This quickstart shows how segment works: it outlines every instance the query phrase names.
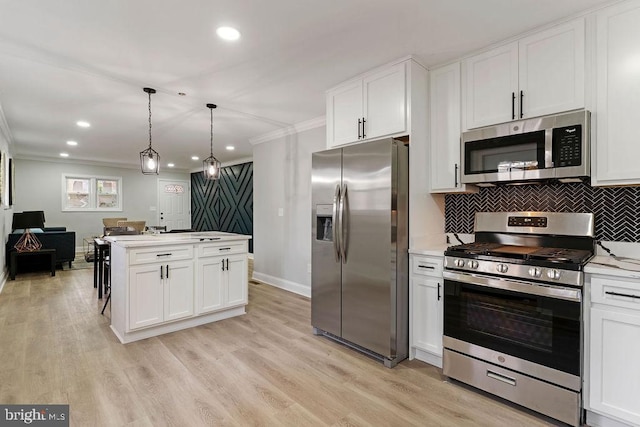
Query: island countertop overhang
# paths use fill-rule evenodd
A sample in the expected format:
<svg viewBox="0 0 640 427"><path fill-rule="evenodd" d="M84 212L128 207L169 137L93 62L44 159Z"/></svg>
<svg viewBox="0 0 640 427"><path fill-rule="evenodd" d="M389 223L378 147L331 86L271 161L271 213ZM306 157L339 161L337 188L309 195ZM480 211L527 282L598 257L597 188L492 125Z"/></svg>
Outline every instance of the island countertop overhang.
<svg viewBox="0 0 640 427"><path fill-rule="evenodd" d="M130 247L150 247L189 243L221 242L249 240L253 236L232 233L212 231L204 231L202 232L174 233L131 235L105 236L104 239L112 244L127 248Z"/></svg>

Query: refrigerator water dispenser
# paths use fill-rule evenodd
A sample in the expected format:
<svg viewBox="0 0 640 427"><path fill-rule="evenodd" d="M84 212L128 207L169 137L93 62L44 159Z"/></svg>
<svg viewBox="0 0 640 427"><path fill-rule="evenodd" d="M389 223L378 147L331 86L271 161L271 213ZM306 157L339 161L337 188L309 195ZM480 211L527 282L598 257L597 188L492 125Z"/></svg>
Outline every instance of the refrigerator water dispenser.
<svg viewBox="0 0 640 427"><path fill-rule="evenodd" d="M316 240L332 241L333 228L332 217L333 205L322 205L320 204L316 206Z"/></svg>

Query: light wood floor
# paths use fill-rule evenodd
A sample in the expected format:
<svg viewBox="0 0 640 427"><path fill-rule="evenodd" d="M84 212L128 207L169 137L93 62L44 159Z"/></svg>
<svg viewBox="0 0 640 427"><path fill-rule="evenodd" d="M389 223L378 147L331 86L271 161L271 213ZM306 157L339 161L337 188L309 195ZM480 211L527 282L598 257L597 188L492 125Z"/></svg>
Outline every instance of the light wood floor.
<svg viewBox="0 0 640 427"><path fill-rule="evenodd" d="M405 361L392 370L371 359L325 338L313 336L310 324L310 305L308 299L262 284L250 284L248 313L243 316L126 345L120 344L110 330L108 317L99 315L101 305L92 286L92 270L59 271L54 279L44 273L23 274L8 282L0 296L0 403L69 403L72 426L198 426L202 425L323 426L548 426L550 421L457 383L448 383L439 369L418 361Z"/></svg>

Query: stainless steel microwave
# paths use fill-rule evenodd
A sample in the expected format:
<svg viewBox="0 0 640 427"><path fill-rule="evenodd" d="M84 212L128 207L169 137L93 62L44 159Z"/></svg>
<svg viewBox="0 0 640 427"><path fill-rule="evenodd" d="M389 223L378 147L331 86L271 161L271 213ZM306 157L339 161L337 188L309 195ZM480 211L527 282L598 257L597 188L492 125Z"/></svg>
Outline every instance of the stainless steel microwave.
<svg viewBox="0 0 640 427"><path fill-rule="evenodd" d="M461 181L478 185L505 182L520 182L534 180L556 179L567 182L590 175L590 111L580 110L574 112L534 118L506 123L477 129L463 133L461 139Z"/></svg>

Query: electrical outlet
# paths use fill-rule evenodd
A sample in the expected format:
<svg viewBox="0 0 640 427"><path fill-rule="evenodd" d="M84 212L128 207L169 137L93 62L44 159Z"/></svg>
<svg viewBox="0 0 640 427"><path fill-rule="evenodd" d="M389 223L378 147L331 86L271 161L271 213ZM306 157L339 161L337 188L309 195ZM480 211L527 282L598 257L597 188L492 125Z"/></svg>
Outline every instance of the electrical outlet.
<svg viewBox="0 0 640 427"><path fill-rule="evenodd" d="M312 271L312 264L310 263L308 263L307 268L307 273L311 273Z"/></svg>
<svg viewBox="0 0 640 427"><path fill-rule="evenodd" d="M278 216L282 217L283 215L284 217L284 209L282 208L278 208Z"/></svg>

